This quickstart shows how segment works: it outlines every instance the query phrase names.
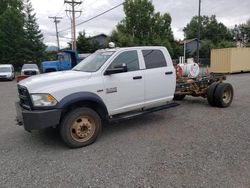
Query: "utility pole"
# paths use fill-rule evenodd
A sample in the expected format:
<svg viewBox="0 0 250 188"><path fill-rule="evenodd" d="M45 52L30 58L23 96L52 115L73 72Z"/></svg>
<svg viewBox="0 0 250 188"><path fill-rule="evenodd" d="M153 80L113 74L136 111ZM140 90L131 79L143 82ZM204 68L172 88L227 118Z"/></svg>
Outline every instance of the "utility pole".
<svg viewBox="0 0 250 188"><path fill-rule="evenodd" d="M199 63L200 59L199 55L200 41L201 36L200 35L201 20L201 0L199 0L199 4L198 17L198 26L197 41L197 63Z"/></svg>
<svg viewBox="0 0 250 188"><path fill-rule="evenodd" d="M58 19L62 19L62 17L58 17L56 16L54 17L49 17L49 18L54 20L55 25L56 29L56 34L57 40L58 52L60 50L59 37L58 33L58 29L57 24L61 21Z"/></svg>
<svg viewBox="0 0 250 188"><path fill-rule="evenodd" d="M73 30L74 32L73 27L74 29L73 20L71 17L72 17L71 15L70 17L70 13L72 15L72 12L74 11L66 9L65 12L66 10L66 14L69 18L71 23L71 41L72 45L71 46L72 50L74 50L74 45L73 47L74 39L73 35L74 36L73 32L74 34ZM82 11L78 10L75 10L75 13L80 13L80 16L76 17L77 18L81 16Z"/></svg>
<svg viewBox="0 0 250 188"><path fill-rule="evenodd" d="M73 31L73 45L72 43L73 50L76 50L76 34L75 21L76 17L75 19L75 11L76 13L75 6L78 5L79 5L83 2L81 1L77 1L73 0L69 1L66 0L63 2L69 4L72 8L72 23L73 29L72 27Z"/></svg>
<svg viewBox="0 0 250 188"><path fill-rule="evenodd" d="M184 32L184 53L183 51L184 59L184 64L186 61L186 34Z"/></svg>
<svg viewBox="0 0 250 188"><path fill-rule="evenodd" d="M184 39L184 64L186 61L186 39Z"/></svg>

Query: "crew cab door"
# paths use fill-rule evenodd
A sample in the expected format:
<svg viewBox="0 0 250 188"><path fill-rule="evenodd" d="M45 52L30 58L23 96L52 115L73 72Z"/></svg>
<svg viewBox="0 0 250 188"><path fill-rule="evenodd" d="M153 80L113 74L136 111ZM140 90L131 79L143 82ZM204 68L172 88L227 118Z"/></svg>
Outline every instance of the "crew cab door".
<svg viewBox="0 0 250 188"><path fill-rule="evenodd" d="M167 101L171 101L173 97L175 90L176 83L175 70L172 64L172 62L168 53L164 50L158 49L154 49L150 50L146 49L147 50L141 50L143 57L145 65L145 105L148 106L156 106L166 104Z"/></svg>
<svg viewBox="0 0 250 188"><path fill-rule="evenodd" d="M121 113L141 108L143 107L144 99L144 77L143 73L140 69L141 65L138 56L138 50L127 50L129 51L124 51L118 54L110 64L106 70L111 69L125 65L127 66L127 72L122 72L109 75L103 75L104 88L105 96L105 103L107 106L110 115Z"/></svg>

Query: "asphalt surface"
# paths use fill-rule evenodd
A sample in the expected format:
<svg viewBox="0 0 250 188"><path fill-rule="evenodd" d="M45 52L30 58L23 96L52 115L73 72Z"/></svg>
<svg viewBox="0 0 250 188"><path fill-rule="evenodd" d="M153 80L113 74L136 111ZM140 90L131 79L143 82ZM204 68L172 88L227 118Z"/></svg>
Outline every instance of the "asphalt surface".
<svg viewBox="0 0 250 188"><path fill-rule="evenodd" d="M17 98L15 81L11 82L0 82L0 187L76 187L179 187L221 187L250 188L250 182L250 73L232 75L228 77L228 82L232 83L235 91L235 96L231 107L225 109L210 107L205 99L188 97L178 107L150 114L133 119L105 126L101 135L95 143L87 147L78 149L69 149L61 142L60 137L56 131L51 129L30 134L15 124L15 110L14 103Z"/></svg>

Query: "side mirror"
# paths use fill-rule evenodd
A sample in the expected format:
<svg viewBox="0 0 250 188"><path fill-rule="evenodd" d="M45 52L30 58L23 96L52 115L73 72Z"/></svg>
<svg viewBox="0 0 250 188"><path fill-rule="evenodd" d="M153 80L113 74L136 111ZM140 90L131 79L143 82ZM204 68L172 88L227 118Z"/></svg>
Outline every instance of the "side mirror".
<svg viewBox="0 0 250 188"><path fill-rule="evenodd" d="M111 69L107 69L104 74L105 75L109 75L118 73L127 72L127 65L125 64L120 65L122 66L115 66L115 67Z"/></svg>

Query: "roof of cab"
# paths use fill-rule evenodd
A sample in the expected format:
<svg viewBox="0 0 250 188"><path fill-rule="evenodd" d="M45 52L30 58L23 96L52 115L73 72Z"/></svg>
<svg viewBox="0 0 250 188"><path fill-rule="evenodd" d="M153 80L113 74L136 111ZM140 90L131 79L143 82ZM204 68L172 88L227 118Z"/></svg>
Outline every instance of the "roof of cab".
<svg viewBox="0 0 250 188"><path fill-rule="evenodd" d="M163 46L137 46L133 47L120 47L122 48L118 47L114 48L109 48L97 50L99 52L108 52L106 51L111 52L120 51L127 50L131 50L135 49L133 50L142 49L144 50L149 49L162 49L166 47Z"/></svg>

